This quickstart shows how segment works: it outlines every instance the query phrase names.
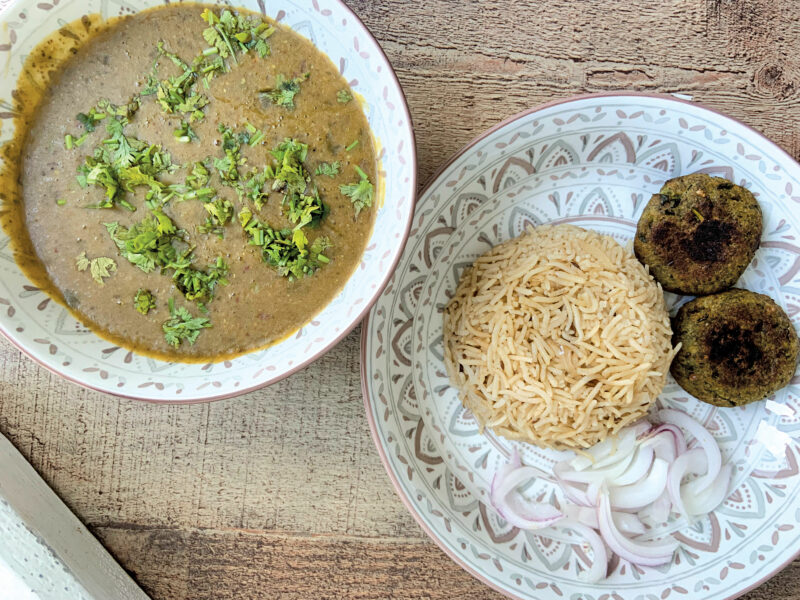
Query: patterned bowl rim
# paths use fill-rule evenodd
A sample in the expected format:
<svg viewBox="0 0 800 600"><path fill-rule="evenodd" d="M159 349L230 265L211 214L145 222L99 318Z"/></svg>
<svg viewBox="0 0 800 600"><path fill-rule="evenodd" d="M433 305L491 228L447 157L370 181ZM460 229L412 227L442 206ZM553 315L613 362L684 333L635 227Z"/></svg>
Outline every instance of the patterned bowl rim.
<svg viewBox="0 0 800 600"><path fill-rule="evenodd" d="M354 11L342 0L333 0L375 44L380 56L388 68L388 73L399 92L402 100L402 111L407 120L407 129L411 142L409 150L410 154L411 176L408 184L412 197L411 206L399 244L400 248L395 258L361 312L353 317L349 323L323 348L300 362L289 370L252 386L209 397L187 398L166 403L162 400L139 395L113 392L99 388L61 372L58 368L34 356L16 340L14 335L0 322L0 334L23 354L36 363L50 372L70 382L91 390L122 398L157 404L179 405L204 403L236 397L271 385L300 371L329 351L354 329L367 315L382 293L401 258L410 233L417 197L417 161L415 132L406 96L395 70L378 40Z"/></svg>
<svg viewBox="0 0 800 600"><path fill-rule="evenodd" d="M459 158L477 144L495 132L520 119L553 107L578 101L608 98L624 98L637 97L658 99L668 103L687 104L733 121L775 148L784 158L800 166L800 163L781 147L755 128L718 110L692 100L687 100L673 95L632 91L619 91L571 95L565 98L549 101L519 112L510 116L479 134L449 157L426 182L416 196L417 202L442 174ZM504 596L513 600L525 600L524 598L491 582L476 571L457 553L448 548L435 532L427 525L411 502L393 471L385 450L380 441L378 429L372 414L368 378L366 370L368 337L370 313L367 313L362 322L360 353L360 368L362 392L365 411L372 438L385 469L400 499L420 527L448 557L475 578ZM726 600L734 600L763 584L785 568L800 556L800 549L760 579L728 596Z"/></svg>

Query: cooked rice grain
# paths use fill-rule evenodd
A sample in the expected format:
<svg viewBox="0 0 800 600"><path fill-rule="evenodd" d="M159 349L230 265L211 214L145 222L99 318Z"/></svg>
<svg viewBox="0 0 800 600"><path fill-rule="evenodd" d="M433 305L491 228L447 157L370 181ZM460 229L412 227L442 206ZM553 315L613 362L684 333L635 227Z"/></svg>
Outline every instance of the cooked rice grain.
<svg viewBox="0 0 800 600"><path fill-rule="evenodd" d="M458 388L463 405L475 415L482 429L487 426L503 437L558 449L589 447L643 416L662 389L673 355L670 323L661 288L632 254L611 237L569 225L530 227L522 236L499 245L477 259L464 273L444 315L445 361L452 384Z"/></svg>

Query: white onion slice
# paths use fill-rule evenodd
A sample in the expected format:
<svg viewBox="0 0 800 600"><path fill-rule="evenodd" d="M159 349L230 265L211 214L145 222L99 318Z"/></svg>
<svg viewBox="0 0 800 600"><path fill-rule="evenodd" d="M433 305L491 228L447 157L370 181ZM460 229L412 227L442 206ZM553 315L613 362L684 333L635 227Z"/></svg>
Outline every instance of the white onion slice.
<svg viewBox="0 0 800 600"><path fill-rule="evenodd" d="M597 516L597 511L595 507L574 506L568 505L563 510L566 519L581 523L596 530L599 526ZM624 512L612 511L612 517L615 524L624 534L634 536L644 534L646 529L642 522L636 515Z"/></svg>
<svg viewBox="0 0 800 600"><path fill-rule="evenodd" d="M667 490L674 509L679 515L688 517L688 513L682 498L682 492L681 483L684 477L688 474L704 474L707 470L707 460L705 452L699 448L690 450L678 457L670 467L667 483Z"/></svg>
<svg viewBox="0 0 800 600"><path fill-rule="evenodd" d="M678 454L684 453L687 449L685 437L681 429L673 424L669 423L660 423L650 434L654 436L664 433L668 433L672 435L675 446Z"/></svg>
<svg viewBox="0 0 800 600"><path fill-rule="evenodd" d="M581 506L577 506L567 505L563 510L565 517L565 519L578 522L594 529L598 528L596 509L595 507Z"/></svg>
<svg viewBox="0 0 800 600"><path fill-rule="evenodd" d="M671 409L664 409L658 412L658 418L664 422L679 426L689 432L696 440L698 444L705 451L707 460L707 471L702 477L698 478L697 491L699 492L709 487L713 483L720 471L722 465L721 460L721 454L718 446L712 435L698 422L685 413Z"/></svg>
<svg viewBox="0 0 800 600"><path fill-rule="evenodd" d="M647 438L641 445L641 447L648 448L652 448L656 457L666 461L671 464L678 455L678 447L674 435L669 432L665 431Z"/></svg>
<svg viewBox="0 0 800 600"><path fill-rule="evenodd" d="M612 518L614 523L622 533L633 536L644 534L646 532L646 528L638 517L634 514L623 512L612 512Z"/></svg>
<svg viewBox="0 0 800 600"><path fill-rule="evenodd" d="M517 492L513 492L504 498L496 498L491 501L500 515L506 522L515 527L530 530L540 529L554 525L563 518L563 514L551 504L532 502L528 501Z"/></svg>
<svg viewBox="0 0 800 600"><path fill-rule="evenodd" d="M672 502L666 489L660 497L650 504L639 511L638 515L641 520L646 520L652 525L657 525L666 522L670 515L672 507Z"/></svg>
<svg viewBox="0 0 800 600"><path fill-rule="evenodd" d="M609 550L636 565L657 566L670 562L679 542L671 539L659 542L645 542L632 539L647 532L647 527L666 522L673 510L679 514L678 524L685 527L694 518L712 511L726 499L733 471L732 464L722 465L721 453L712 434L686 414L676 410L664 409L657 415L664 422L655 426L643 421L621 431L617 438L610 438L571 460L556 463L551 476L531 466L523 466L515 449L509 463L498 469L491 483L490 501L504 520L516 527L532 530L558 525L574 530L592 547L594 557L591 567L581 577L591 582L601 580L606 573ZM565 500L560 509L551 503L537 502L524 496L517 488L538 477L546 478L560 486ZM687 450L686 435L696 439L695 447ZM684 483L686 477L695 475L696 479Z"/></svg>
<svg viewBox="0 0 800 600"><path fill-rule="evenodd" d="M601 537L595 532L594 528L587 526L582 523L572 520L565 519L559 525L564 528L572 530L581 536L591 546L593 555L591 567L580 577L591 583L595 583L606 577L608 566L608 556L606 545Z"/></svg>
<svg viewBox="0 0 800 600"><path fill-rule="evenodd" d="M655 457L647 477L641 481L625 486L611 488L609 492L610 503L614 508L623 510L630 509L638 509L651 503L660 497L666 488L669 466L667 462Z"/></svg>
<svg viewBox="0 0 800 600"><path fill-rule="evenodd" d="M605 467L594 467L582 470L561 470L560 477L566 481L577 483L600 483L613 480L621 475L627 470L633 459L634 453L629 451L626 455L622 456L618 461ZM569 466L568 462L562 463L565 467Z"/></svg>
<svg viewBox="0 0 800 600"><path fill-rule="evenodd" d="M586 493L586 486L582 484L574 484L560 480L556 474L556 480L561 489L568 500L579 506L588 507L593 506Z"/></svg>
<svg viewBox="0 0 800 600"><path fill-rule="evenodd" d="M730 483L733 467L732 463L727 463L721 469L717 477L711 485L701 492L697 493L695 483L700 480L692 481L685 485L681 495L684 504L689 515L693 516L704 515L712 511L720 505L728 495L728 490Z"/></svg>
<svg viewBox="0 0 800 600"><path fill-rule="evenodd" d="M610 437L587 450L583 454L571 459L571 466L576 470L583 470L590 467L599 468L612 464L625 456L633 447L639 436L650 430L651 425L645 420L623 429L617 437Z"/></svg>
<svg viewBox="0 0 800 600"><path fill-rule="evenodd" d="M493 482L493 488L490 495L491 502L503 519L513 526L526 529L538 529L551 526L563 518L563 514L554 505L547 503L540 503L527 500L515 489L520 485L540 476L541 472L537 469L527 466L519 466L509 471L504 469L500 471Z"/></svg>
<svg viewBox="0 0 800 600"><path fill-rule="evenodd" d="M678 542L674 540L660 543L638 543L631 540L622 534L613 522L610 502L607 494L600 494L598 509L598 520L600 533L609 548L622 558L638 565L647 566L658 566L670 562L674 553L678 546Z"/></svg>
<svg viewBox="0 0 800 600"><path fill-rule="evenodd" d="M637 482L647 475L653 462L654 452L652 448L646 447L642 443L636 450L634 457L631 463L624 473L610 482L612 485L619 486L629 485Z"/></svg>

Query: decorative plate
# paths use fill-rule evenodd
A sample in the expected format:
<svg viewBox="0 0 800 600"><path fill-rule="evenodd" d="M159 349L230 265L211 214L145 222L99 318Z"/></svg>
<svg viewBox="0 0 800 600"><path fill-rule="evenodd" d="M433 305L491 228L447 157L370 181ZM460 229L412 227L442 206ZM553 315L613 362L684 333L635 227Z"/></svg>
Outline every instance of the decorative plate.
<svg viewBox="0 0 800 600"><path fill-rule="evenodd" d="M587 96L546 105L508 119L465 147L435 178L418 200L411 235L396 271L362 327L362 375L366 409L376 445L401 498L426 532L458 563L482 581L515 599L652 600L674 598L732 599L767 579L800 553L800 474L797 457L800 447L800 377L770 399L741 408L719 409L695 400L670 379L658 403L688 412L711 431L736 470L729 498L713 513L690 528L673 523L654 533L675 536L682 544L671 566L641 569L614 557L606 580L589 586L579 578L589 560L580 539L562 530L522 531L506 524L486 502L492 476L516 446L525 462L547 470L566 455L478 432L477 424L448 383L442 359L442 312L464 268L495 244L520 234L529 224L570 223L608 233L624 244L631 241L641 209L667 178L698 171L723 176L752 190L761 204L765 223L761 249L738 285L772 296L800 326L800 215L795 208L800 199L800 166L772 142L739 122L692 103L668 97L628 94ZM530 494L558 494L548 483L539 481ZM681 299L668 293L667 303L674 307Z"/></svg>
<svg viewBox="0 0 800 600"><path fill-rule="evenodd" d="M385 192L383 206L379 209L374 229L360 265L340 294L308 324L278 345L228 361L205 364L180 364L146 358L115 346L87 330L62 307L29 283L16 266L5 234L0 231L0 331L23 352L53 372L81 385L116 395L163 402L191 402L234 396L272 383L300 369L332 347L356 325L380 293L399 258L410 226L416 187L416 159L412 125L403 93L385 54L364 25L346 5L338 0L240 0L216 4L240 6L269 16L293 28L327 54L363 98L368 119L380 146L381 172ZM28 52L45 36L86 14L100 13L105 18L124 15L169 2L165 0L64 0L58 1L14 0L0 3L0 58L7 67L0 82L0 144L13 136L13 90Z"/></svg>

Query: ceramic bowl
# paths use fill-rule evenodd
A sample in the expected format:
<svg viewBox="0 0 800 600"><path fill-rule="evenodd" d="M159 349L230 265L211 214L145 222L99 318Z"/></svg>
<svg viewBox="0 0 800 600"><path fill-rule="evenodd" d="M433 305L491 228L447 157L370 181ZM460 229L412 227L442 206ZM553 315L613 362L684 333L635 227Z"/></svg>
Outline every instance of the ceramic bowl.
<svg viewBox="0 0 800 600"><path fill-rule="evenodd" d="M234 5L268 15L311 40L322 51L326 53L364 101L365 111L379 147L385 193L371 237L360 264L340 294L308 324L275 346L218 363L186 364L157 360L130 352L96 336L68 313L66 309L30 283L16 265L6 235L0 232L0 330L13 344L44 367L80 385L116 395L161 402L189 402L231 397L272 383L304 367L332 347L356 325L381 292L400 255L409 231L414 202L416 163L412 125L402 90L389 62L374 38L354 13L340 0L238 0ZM48 34L86 14L100 13L104 18L131 14L169 0L18 0L0 4L0 60L5 68L0 84L0 143L13 136L14 89L26 55Z"/></svg>

